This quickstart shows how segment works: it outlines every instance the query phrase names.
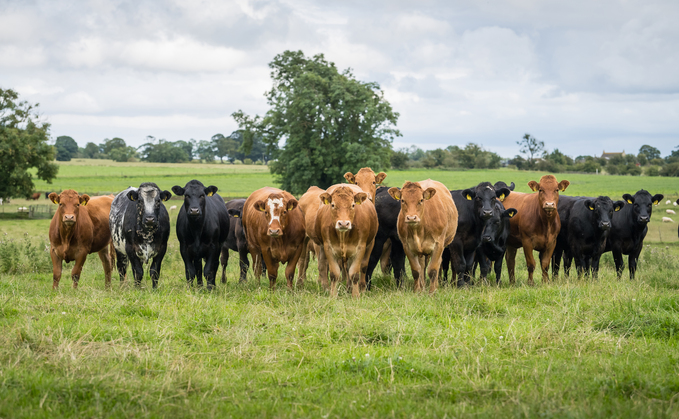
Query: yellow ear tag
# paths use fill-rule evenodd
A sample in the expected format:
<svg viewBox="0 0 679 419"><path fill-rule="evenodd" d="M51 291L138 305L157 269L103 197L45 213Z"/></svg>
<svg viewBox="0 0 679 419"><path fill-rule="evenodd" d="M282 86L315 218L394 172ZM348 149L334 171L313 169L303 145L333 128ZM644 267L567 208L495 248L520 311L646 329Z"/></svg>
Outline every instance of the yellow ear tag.
<svg viewBox="0 0 679 419"><path fill-rule="evenodd" d="M326 199L324 199L324 203L325 205L329 205L329 201Z"/></svg>
<svg viewBox="0 0 679 419"><path fill-rule="evenodd" d="M82 205L85 206L86 206L88 201L84 201Z"/></svg>
<svg viewBox="0 0 679 419"><path fill-rule="evenodd" d="M466 196L467 201L468 200L472 200L472 198L468 193Z"/></svg>
<svg viewBox="0 0 679 419"><path fill-rule="evenodd" d="M516 212L510 212L509 215L510 218L513 218L516 214Z"/></svg>
<svg viewBox="0 0 679 419"><path fill-rule="evenodd" d="M213 192L210 192L206 195L209 196L213 196Z"/></svg>
<svg viewBox="0 0 679 419"><path fill-rule="evenodd" d="M593 211L594 209L594 207L590 206L589 205L589 209Z"/></svg>
<svg viewBox="0 0 679 419"><path fill-rule="evenodd" d="M133 201L135 201L135 198L132 196L130 196L130 199Z"/></svg>
<svg viewBox="0 0 679 419"><path fill-rule="evenodd" d="M239 216L237 215L233 215L234 218L239 218Z"/></svg>
<svg viewBox="0 0 679 419"><path fill-rule="evenodd" d="M632 201L628 199L627 202L627 203L632 204L634 203Z"/></svg>
<svg viewBox="0 0 679 419"><path fill-rule="evenodd" d="M613 210L617 212L618 211L622 208L621 207L617 207Z"/></svg>
<svg viewBox="0 0 679 419"><path fill-rule="evenodd" d="M654 206L655 205L658 205L659 201L655 200L657 201L653 201Z"/></svg>
<svg viewBox="0 0 679 419"><path fill-rule="evenodd" d="M505 197L505 194L501 194L501 196L499 198L500 201L503 201Z"/></svg>

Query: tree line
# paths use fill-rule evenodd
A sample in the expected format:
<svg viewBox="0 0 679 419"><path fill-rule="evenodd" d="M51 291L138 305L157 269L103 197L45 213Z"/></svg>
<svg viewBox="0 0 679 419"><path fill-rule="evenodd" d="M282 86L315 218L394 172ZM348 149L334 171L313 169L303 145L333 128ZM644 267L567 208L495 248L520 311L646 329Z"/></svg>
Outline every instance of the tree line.
<svg viewBox="0 0 679 419"><path fill-rule="evenodd" d="M209 140L169 141L151 136L146 136L146 142L138 147L128 146L123 138L104 139L100 144L88 142L85 147L79 147L76 141L70 136L61 136L56 139L55 143L56 161L69 161L73 158L110 159L118 162L141 161L164 163L181 163L197 160L211 163L218 159L223 163L267 164L272 158L276 150L264 144L260 137L253 138L248 152L241 151L244 139L242 131L238 130L227 136L216 134Z"/></svg>

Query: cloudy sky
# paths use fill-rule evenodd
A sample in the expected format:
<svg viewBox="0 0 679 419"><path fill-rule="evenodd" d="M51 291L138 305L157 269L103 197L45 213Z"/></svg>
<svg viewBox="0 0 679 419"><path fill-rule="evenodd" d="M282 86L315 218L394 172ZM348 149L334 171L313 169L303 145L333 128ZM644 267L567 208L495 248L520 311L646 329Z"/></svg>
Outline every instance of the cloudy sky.
<svg viewBox="0 0 679 419"><path fill-rule="evenodd" d="M169 140L208 139L217 132L227 135L238 127L229 115L240 108L248 114L262 114L268 109L263 94L271 85L267 64L281 51L302 49L307 55L322 53L341 69L351 67L359 80L378 82L400 117L398 125L404 136L394 142L395 149L413 144L428 149L475 142L508 158L518 153L516 142L526 132L545 142L547 150L557 148L572 156L622 150L636 154L641 144L652 144L666 156L679 142L679 0L634 0L380 1L305 1L277 0L128 1L0 0L0 87L17 89L23 99L40 103L43 115L52 123L52 136L71 135L80 145L118 136L133 145L141 145L148 134Z"/></svg>

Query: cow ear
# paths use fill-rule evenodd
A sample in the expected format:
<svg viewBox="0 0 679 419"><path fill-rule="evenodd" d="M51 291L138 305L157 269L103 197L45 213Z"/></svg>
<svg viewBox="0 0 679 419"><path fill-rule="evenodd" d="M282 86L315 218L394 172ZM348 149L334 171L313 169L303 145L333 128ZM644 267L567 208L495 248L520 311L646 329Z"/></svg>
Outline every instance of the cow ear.
<svg viewBox="0 0 679 419"><path fill-rule="evenodd" d="M161 192L160 197L162 201L168 201L171 197L172 196L170 192L166 190Z"/></svg>
<svg viewBox="0 0 679 419"><path fill-rule="evenodd" d="M426 200L428 200L436 194L436 189L429 187L431 188L427 188L423 193L423 198Z"/></svg>
<svg viewBox="0 0 679 419"><path fill-rule="evenodd" d="M502 217L513 218L518 212L517 210L513 208L509 208L503 212Z"/></svg>
<svg viewBox="0 0 679 419"><path fill-rule="evenodd" d="M176 185L171 188L174 194L178 196L183 196L185 191L184 188L181 187L177 185Z"/></svg>
<svg viewBox="0 0 679 419"><path fill-rule="evenodd" d="M353 184L355 184L355 175L350 172L348 172L344 174L344 178L346 179L348 183Z"/></svg>
<svg viewBox="0 0 679 419"><path fill-rule="evenodd" d="M295 209L298 205L298 201L296 199L292 198L287 202L286 207L287 211L291 211Z"/></svg>
<svg viewBox="0 0 679 419"><path fill-rule="evenodd" d="M375 180L376 184L380 184L384 181L387 176L387 174L383 172L381 172L375 176Z"/></svg>
<svg viewBox="0 0 679 419"><path fill-rule="evenodd" d="M674 202L679 205L679 200L678 198L677 201Z"/></svg>
<svg viewBox="0 0 679 419"><path fill-rule="evenodd" d="M539 183L533 180L529 182L528 181L528 185L532 191L537 192L539 189Z"/></svg>
<svg viewBox="0 0 679 419"><path fill-rule="evenodd" d="M138 200L138 192L135 190L130 190L129 192L128 190L127 196L129 200L134 201Z"/></svg>
<svg viewBox="0 0 679 419"><path fill-rule="evenodd" d="M625 194L624 193L623 198L628 204L633 204L635 200L633 196L629 194Z"/></svg>
<svg viewBox="0 0 679 419"><path fill-rule="evenodd" d="M236 218L240 218L241 216L241 211L237 209L228 209L228 213L231 217Z"/></svg>
<svg viewBox="0 0 679 419"><path fill-rule="evenodd" d="M584 201L584 204L590 211L594 211L594 208L591 200L588 199Z"/></svg>
<svg viewBox="0 0 679 419"><path fill-rule="evenodd" d="M367 199L367 194L363 192L361 192L354 195L354 201L355 203L360 205L361 204Z"/></svg>
<svg viewBox="0 0 679 419"><path fill-rule="evenodd" d="M511 192L512 191L508 188L501 188L498 190L496 190L496 196L500 201L504 201L504 200Z"/></svg>
<svg viewBox="0 0 679 419"><path fill-rule="evenodd" d="M324 205L329 205L332 201L331 195L326 192L326 193L321 194L319 198Z"/></svg>
<svg viewBox="0 0 679 419"><path fill-rule="evenodd" d="M571 183L567 180L561 180L558 185L558 189L563 192L564 191L565 191L570 184Z"/></svg>
<svg viewBox="0 0 679 419"><path fill-rule="evenodd" d="M266 212L266 204L264 203L265 202L260 200L254 203L254 208L262 212Z"/></svg>
<svg viewBox="0 0 679 419"><path fill-rule="evenodd" d="M79 197L79 201L81 205L86 206L90 199L90 196L86 194L84 194Z"/></svg>
<svg viewBox="0 0 679 419"><path fill-rule="evenodd" d="M616 211L616 212L623 208L625 204L625 202L621 200L614 202L614 211Z"/></svg>
<svg viewBox="0 0 679 419"><path fill-rule="evenodd" d="M60 201L60 195L56 194L55 192L51 192L48 197L54 204L58 204Z"/></svg>
<svg viewBox="0 0 679 419"><path fill-rule="evenodd" d="M508 187L510 191L514 191L515 187L515 183L513 182L512 181L509 187Z"/></svg>
<svg viewBox="0 0 679 419"><path fill-rule="evenodd" d="M204 193L208 196L213 196L218 190L218 188L216 186L212 185L210 186L209 186L204 189Z"/></svg>
<svg viewBox="0 0 679 419"><path fill-rule="evenodd" d="M653 196L652 200L654 205L658 205L658 204L664 197L664 195L662 194L657 194Z"/></svg>
<svg viewBox="0 0 679 419"><path fill-rule="evenodd" d="M401 192L397 187L393 187L389 189L388 192L391 197L396 200L400 200L401 198Z"/></svg>
<svg viewBox="0 0 679 419"><path fill-rule="evenodd" d="M475 191L471 189L464 189L466 190L462 191L462 195L464 196L466 200L470 200L471 201L475 196Z"/></svg>

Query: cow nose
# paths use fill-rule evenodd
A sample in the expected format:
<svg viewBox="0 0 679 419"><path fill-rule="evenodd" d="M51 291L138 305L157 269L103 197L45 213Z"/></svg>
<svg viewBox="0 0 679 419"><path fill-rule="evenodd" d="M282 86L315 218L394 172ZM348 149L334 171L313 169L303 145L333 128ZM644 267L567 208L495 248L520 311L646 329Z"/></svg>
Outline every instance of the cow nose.
<svg viewBox="0 0 679 419"><path fill-rule="evenodd" d="M555 209L555 203L553 202L545 202L543 208L548 209Z"/></svg>
<svg viewBox="0 0 679 419"><path fill-rule="evenodd" d="M610 229L611 225L610 222L602 222L601 227L603 230L607 230Z"/></svg>
<svg viewBox="0 0 679 419"><path fill-rule="evenodd" d="M268 235L274 237L276 237L280 235L280 231L282 231L278 228L279 229L269 229L268 231Z"/></svg>
<svg viewBox="0 0 679 419"><path fill-rule="evenodd" d="M484 210L483 213L483 218L486 219L491 218L493 214L493 211L491 210Z"/></svg>
<svg viewBox="0 0 679 419"><path fill-rule="evenodd" d="M648 216L640 216L639 218L640 222L642 222L646 223L650 221L650 217Z"/></svg>
<svg viewBox="0 0 679 419"><path fill-rule="evenodd" d="M488 243L492 241L492 237L490 236L483 236L482 238L483 242L484 242Z"/></svg>
<svg viewBox="0 0 679 419"><path fill-rule="evenodd" d="M200 213L200 209L198 208L190 208L188 212L189 215L199 215Z"/></svg>
<svg viewBox="0 0 679 419"><path fill-rule="evenodd" d="M352 228L351 221L347 220L338 220L336 223L336 229L339 230L349 230Z"/></svg>
<svg viewBox="0 0 679 419"><path fill-rule="evenodd" d="M153 224L155 221L155 217L146 217L145 220L146 224Z"/></svg>
<svg viewBox="0 0 679 419"><path fill-rule="evenodd" d="M75 222L75 215L73 214L67 214L63 216L63 221L69 223Z"/></svg>
<svg viewBox="0 0 679 419"><path fill-rule="evenodd" d="M418 215L406 215L405 218L405 222L408 223L419 223L420 219Z"/></svg>

